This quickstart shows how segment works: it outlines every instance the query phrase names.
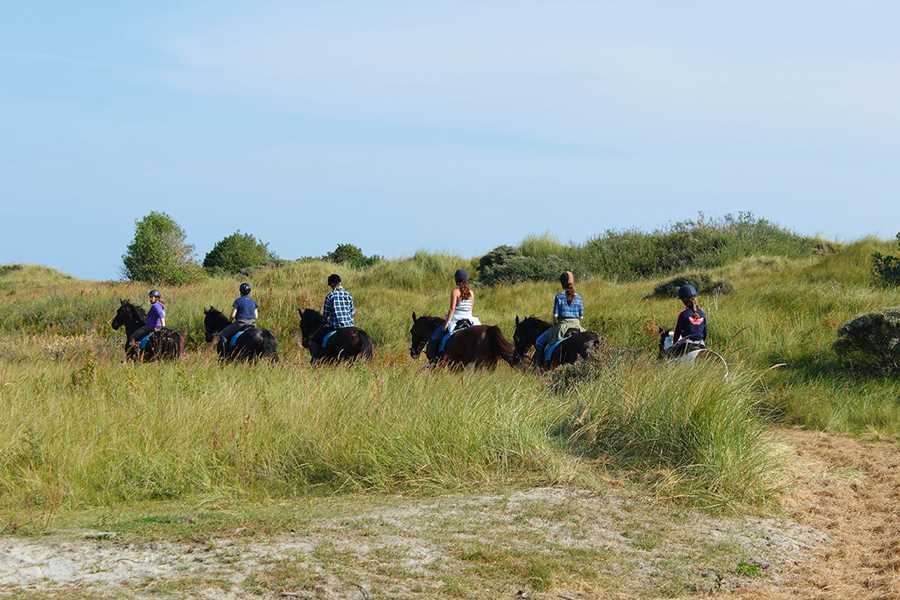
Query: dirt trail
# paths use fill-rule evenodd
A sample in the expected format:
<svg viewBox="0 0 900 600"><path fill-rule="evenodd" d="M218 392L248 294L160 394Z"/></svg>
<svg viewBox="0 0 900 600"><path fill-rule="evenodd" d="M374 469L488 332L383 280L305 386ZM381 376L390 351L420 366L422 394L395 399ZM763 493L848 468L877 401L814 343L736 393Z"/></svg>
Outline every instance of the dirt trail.
<svg viewBox="0 0 900 600"><path fill-rule="evenodd" d="M726 597L778 599L793 598L859 600L900 600L900 450L895 443L877 442L862 442L852 438L805 431L784 431L778 433L794 447L794 459L791 467L793 482L783 504L791 517L799 523L828 533L832 542L814 551L812 557L789 569L777 586L771 583L741 590Z"/></svg>

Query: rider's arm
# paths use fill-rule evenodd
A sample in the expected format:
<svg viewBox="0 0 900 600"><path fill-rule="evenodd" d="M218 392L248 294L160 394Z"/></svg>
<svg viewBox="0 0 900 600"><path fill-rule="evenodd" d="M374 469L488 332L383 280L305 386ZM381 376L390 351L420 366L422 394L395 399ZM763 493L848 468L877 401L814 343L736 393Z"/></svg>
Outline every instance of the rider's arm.
<svg viewBox="0 0 900 600"><path fill-rule="evenodd" d="M554 323L558 321L559 313L559 306L558 297L554 297L553 316L553 321Z"/></svg>
<svg viewBox="0 0 900 600"><path fill-rule="evenodd" d="M234 307L231 313L231 320L234 321L237 315L237 309L235 308Z"/></svg>
<svg viewBox="0 0 900 600"><path fill-rule="evenodd" d="M678 342L684 334L685 329L683 326L683 316L686 314L683 312L678 315L673 337L673 342Z"/></svg>
<svg viewBox="0 0 900 600"><path fill-rule="evenodd" d="M451 318L455 310L460 293L458 289L454 288L451 293L450 306L444 325L445 328L448 327Z"/></svg>
<svg viewBox="0 0 900 600"><path fill-rule="evenodd" d="M258 321L258 308L254 309L254 319L257 319Z"/></svg>

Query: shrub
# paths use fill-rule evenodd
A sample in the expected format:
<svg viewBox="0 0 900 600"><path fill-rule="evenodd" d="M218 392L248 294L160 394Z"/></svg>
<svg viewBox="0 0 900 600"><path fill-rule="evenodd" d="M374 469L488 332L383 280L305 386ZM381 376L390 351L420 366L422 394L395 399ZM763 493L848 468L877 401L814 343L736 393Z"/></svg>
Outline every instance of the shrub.
<svg viewBox="0 0 900 600"><path fill-rule="evenodd" d="M548 281L557 279L561 273L567 270L567 263L557 256L549 256L545 258L541 258L526 256L512 256L504 262L497 264L483 272L479 278L480 282L488 285L507 284L513 284L528 281Z"/></svg>
<svg viewBox="0 0 900 600"><path fill-rule="evenodd" d="M134 238L123 257L124 275L131 280L151 283L180 284L197 279L200 274L200 269L193 257L193 246L186 243L186 237L182 228L166 213L152 212L136 223L136 229Z"/></svg>
<svg viewBox="0 0 900 600"><path fill-rule="evenodd" d="M655 287L651 295L652 297L663 298L674 298L678 296L679 288L687 284L693 285L701 294L727 294L733 292L733 286L726 281L722 280L715 281L708 275L704 273L690 273L692 274L681 275L663 282Z"/></svg>
<svg viewBox="0 0 900 600"><path fill-rule="evenodd" d="M683 221L666 228L648 233L639 231L610 231L581 245L564 246L548 235L526 238L519 247L499 246L481 258L479 264L480 280L487 284L504 283L511 281L556 279L560 265L583 276L600 276L616 279L632 279L655 276L693 268L712 268L740 258L762 253L778 256L797 257L825 251L821 241L801 236L745 212L735 216L728 215L721 220L707 220L702 215L697 220ZM554 261L544 266L540 261Z"/></svg>
<svg viewBox="0 0 900 600"><path fill-rule="evenodd" d="M887 374L900 373L900 306L879 312L864 314L844 324L838 331L839 338L834 345L834 350L849 364L878 370Z"/></svg>
<svg viewBox="0 0 900 600"><path fill-rule="evenodd" d="M239 273L266 264L276 257L269 251L268 245L249 234L244 234L238 231L220 240L204 258L203 267L211 273Z"/></svg>
<svg viewBox="0 0 900 600"><path fill-rule="evenodd" d="M503 265L512 258L521 256L521 252L512 246L506 245L501 245L490 251L479 259L478 268L479 278L484 280L490 277L490 272L494 269Z"/></svg>
<svg viewBox="0 0 900 600"><path fill-rule="evenodd" d="M889 255L884 255L878 252L872 254L873 270L876 281L882 285L893 287L900 286L900 257ZM898 249L900 249L900 233L896 235L898 243Z"/></svg>
<svg viewBox="0 0 900 600"><path fill-rule="evenodd" d="M359 247L349 243L342 243L337 246L334 251L330 252L323 257L323 260L334 263L347 265L356 268L362 268L369 267L377 263L381 260L380 256L375 255L367 257Z"/></svg>

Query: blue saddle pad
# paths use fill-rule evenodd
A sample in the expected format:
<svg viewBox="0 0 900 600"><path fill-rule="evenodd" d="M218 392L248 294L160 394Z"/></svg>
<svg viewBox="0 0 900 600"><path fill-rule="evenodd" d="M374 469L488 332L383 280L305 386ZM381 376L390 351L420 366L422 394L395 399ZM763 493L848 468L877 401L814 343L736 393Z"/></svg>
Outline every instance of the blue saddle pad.
<svg viewBox="0 0 900 600"><path fill-rule="evenodd" d="M146 347L149 342L149 341L153 334L151 333L149 334L148 334L139 341L139 348L142 352Z"/></svg>
<svg viewBox="0 0 900 600"><path fill-rule="evenodd" d="M325 335L322 340L321 346L323 349L327 348L328 343L332 336L333 337L337 332L337 330L332 330Z"/></svg>
<svg viewBox="0 0 900 600"><path fill-rule="evenodd" d="M229 347L233 348L236 344L239 337L248 329L242 329L234 334L230 339L229 342Z"/></svg>
<svg viewBox="0 0 900 600"><path fill-rule="evenodd" d="M543 357L545 365L550 365L552 357L553 354L560 344L564 342L568 338L564 338L547 345L544 349Z"/></svg>

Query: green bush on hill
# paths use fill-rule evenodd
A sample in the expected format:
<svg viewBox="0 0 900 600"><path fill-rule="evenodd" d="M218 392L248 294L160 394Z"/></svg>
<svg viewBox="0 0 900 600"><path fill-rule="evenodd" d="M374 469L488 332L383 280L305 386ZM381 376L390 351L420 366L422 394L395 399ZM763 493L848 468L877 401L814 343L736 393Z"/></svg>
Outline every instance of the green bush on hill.
<svg viewBox="0 0 900 600"><path fill-rule="evenodd" d="M655 287L651 295L652 297L663 298L674 298L678 297L678 292L681 287L688 284L692 285L702 294L727 294L733 292L733 286L728 282L724 280L713 280L708 274L702 273L689 273L691 274L681 275L668 280L661 283Z"/></svg>
<svg viewBox="0 0 900 600"><path fill-rule="evenodd" d="M166 284L173 285L186 283L198 279L202 272L193 257L193 247L187 243L184 230L167 214L154 211L137 221L134 239L129 245L123 258L125 277L133 281L139 281L154 284Z"/></svg>
<svg viewBox="0 0 900 600"><path fill-rule="evenodd" d="M258 267L273 261L275 257L270 251L267 244L255 238L252 234L244 233L238 231L217 242L211 251L204 258L203 267L212 274L233 274L245 272L250 269Z"/></svg>
<svg viewBox="0 0 900 600"><path fill-rule="evenodd" d="M880 312L873 312L859 316L843 325L839 330L839 338L834 345L835 351L848 362L858 366L871 367L886 373L900 373L900 306Z"/></svg>
<svg viewBox="0 0 900 600"><path fill-rule="evenodd" d="M359 247L349 243L343 243L337 245L334 251L330 252L323 257L322 260L338 264L343 264L358 269L373 266L382 260L379 255L366 256Z"/></svg>
<svg viewBox="0 0 900 600"><path fill-rule="evenodd" d="M890 255L886 255L876 251L872 256L873 266L873 271L877 282L883 285L892 287L896 286L900 286L900 257ZM897 234L898 249L900 249L900 233Z"/></svg>
<svg viewBox="0 0 900 600"><path fill-rule="evenodd" d="M610 231L581 245L563 245L547 236L527 238L519 247L499 246L481 258L479 262L480 281L488 285L529 280L555 280L561 271L570 270L580 277L598 277L629 280L662 275L692 268L711 268L721 266L731 261L756 254L790 257L810 256L822 245L818 240L798 235L748 213L742 213L736 216L729 215L720 220L699 219L676 223L668 228L649 233L638 231Z"/></svg>

